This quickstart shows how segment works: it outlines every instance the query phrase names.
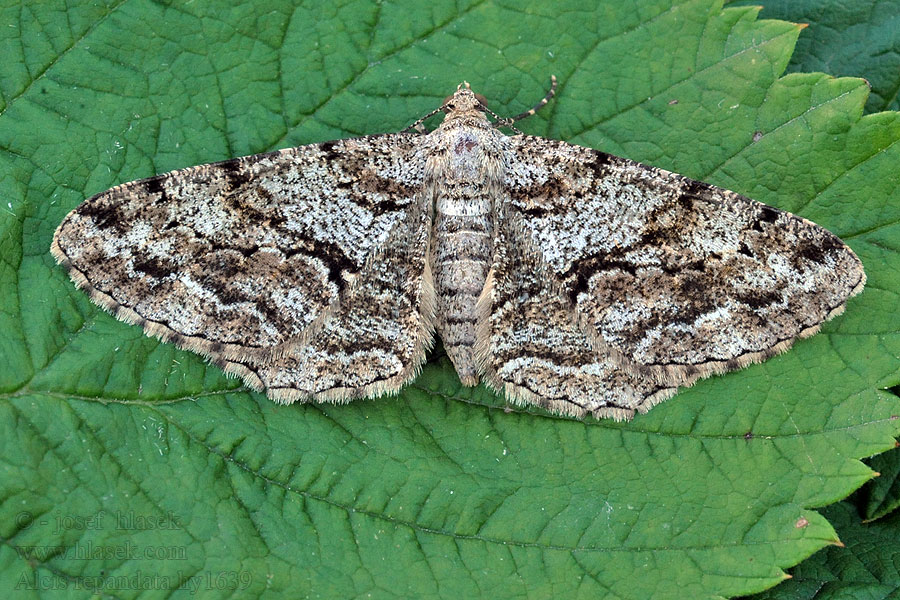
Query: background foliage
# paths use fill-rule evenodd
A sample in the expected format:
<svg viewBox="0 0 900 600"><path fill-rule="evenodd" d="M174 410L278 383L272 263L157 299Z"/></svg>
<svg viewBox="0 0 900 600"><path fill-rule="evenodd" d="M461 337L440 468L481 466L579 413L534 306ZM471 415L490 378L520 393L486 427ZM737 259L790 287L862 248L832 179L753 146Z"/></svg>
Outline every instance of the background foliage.
<svg viewBox="0 0 900 600"><path fill-rule="evenodd" d="M872 89L866 104L866 112L900 109L900 20L900 0L768 0L762 3L751 0L739 0L725 3L730 6L764 5L760 17L782 19L798 23L809 24L809 28L801 32L796 48L787 68L787 72L803 72L822 71L835 76L854 76L866 78Z"/></svg>
<svg viewBox="0 0 900 600"><path fill-rule="evenodd" d="M796 73L781 78L790 62L800 26L757 18L758 7L730 7L708 0L581 3L478 2L290 4L286 2L245 3L226 11L214 3L159 4L141 0L108 3L5 5L2 9L0 118L0 587L26 596L105 594L114 597L256 594L343 597L726 597L760 591L785 579L784 570L841 538L795 571L789 594L834 587L856 597L899 580L895 565L872 554L874 546L891 556L895 517L862 526L855 509L880 517L897 505L896 477L822 513L870 479L874 472L858 460L894 447L900 400L885 389L898 384L897 281L900 274L897 174L900 122L895 112L863 116L868 89L862 80ZM399 130L434 107L465 78L502 114L516 114L542 97L551 72L562 81L557 99L521 127L531 133L591 146L719 184L817 221L845 239L865 262L870 285L824 332L765 364L701 383L630 423L580 422L508 408L485 388L463 389L440 351L401 397L343 405L277 407L194 356L157 342L99 310L72 286L47 253L54 228L83 198L123 181L212 160L352 135ZM882 455L876 468L896 475L897 457ZM849 555L860 568L836 568Z"/></svg>
<svg viewBox="0 0 900 600"><path fill-rule="evenodd" d="M876 456L865 462L881 474L848 500L826 510L824 514L835 526L846 547L831 547L819 552L791 572L793 578L758 598L849 598L890 597L900 586L900 575L894 563L899 552L900 526L895 510L900 504L900 448ZM873 88L864 108L867 113L900 109L900 3L895 0L860 1L828 0L815 2L771 0L766 2L760 16L766 18L778 18L811 25L802 31L787 71L796 72L821 70L833 75L852 75L864 77ZM891 514L889 519L872 523L860 522L878 518ZM727 5L748 5L759 3L742 1ZM895 176L888 179L896 186L899 180Z"/></svg>

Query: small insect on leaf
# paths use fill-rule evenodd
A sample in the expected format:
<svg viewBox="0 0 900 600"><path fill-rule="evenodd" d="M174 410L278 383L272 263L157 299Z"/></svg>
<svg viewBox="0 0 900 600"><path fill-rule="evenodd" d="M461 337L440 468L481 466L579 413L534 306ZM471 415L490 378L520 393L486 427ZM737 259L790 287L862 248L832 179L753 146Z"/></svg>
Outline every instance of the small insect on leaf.
<svg viewBox="0 0 900 600"><path fill-rule="evenodd" d="M465 83L441 105L444 121L431 133L395 133L314 144L179 170L119 186L88 199L69 214L56 231L51 252L96 303L155 336L201 354L278 402L345 400L394 393L417 375L436 332L465 386L483 381L517 404L533 404L566 416L629 419L705 376L741 368L787 349L795 339L812 335L865 286L862 263L839 238L811 222L728 191L669 172L566 142L500 132L547 103L556 87L534 109L508 119L499 119Z"/></svg>

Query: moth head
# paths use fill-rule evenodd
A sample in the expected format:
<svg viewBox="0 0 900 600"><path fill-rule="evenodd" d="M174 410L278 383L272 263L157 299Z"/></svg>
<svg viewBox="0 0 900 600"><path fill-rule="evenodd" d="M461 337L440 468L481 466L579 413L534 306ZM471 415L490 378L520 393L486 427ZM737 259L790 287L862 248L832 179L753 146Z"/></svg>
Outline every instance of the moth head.
<svg viewBox="0 0 900 600"><path fill-rule="evenodd" d="M441 109L445 114L455 113L478 112L484 112L487 107L487 100L484 96L472 92L468 83L464 81L458 87L456 92L452 95L444 99Z"/></svg>

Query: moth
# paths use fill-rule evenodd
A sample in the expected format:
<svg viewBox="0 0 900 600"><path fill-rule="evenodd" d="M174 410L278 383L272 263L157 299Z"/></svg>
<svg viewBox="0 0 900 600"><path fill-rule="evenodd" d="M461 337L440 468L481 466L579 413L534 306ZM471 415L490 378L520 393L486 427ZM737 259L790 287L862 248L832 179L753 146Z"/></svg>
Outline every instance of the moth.
<svg viewBox="0 0 900 600"><path fill-rule="evenodd" d="M838 237L811 222L724 189L589 148L523 134L506 135L500 130L533 113L553 96L556 80L536 108L510 119L499 119L465 81L434 113L446 113L440 126L424 134L421 118L405 132L331 141L191 167L120 185L88 199L66 216L54 235L51 251L79 288L121 320L142 326L146 333L202 355L277 402L336 402L395 393L417 375L437 333L464 386L484 382L514 403L575 417L631 419L701 378L762 361L815 332L865 286L865 275L859 259Z"/></svg>

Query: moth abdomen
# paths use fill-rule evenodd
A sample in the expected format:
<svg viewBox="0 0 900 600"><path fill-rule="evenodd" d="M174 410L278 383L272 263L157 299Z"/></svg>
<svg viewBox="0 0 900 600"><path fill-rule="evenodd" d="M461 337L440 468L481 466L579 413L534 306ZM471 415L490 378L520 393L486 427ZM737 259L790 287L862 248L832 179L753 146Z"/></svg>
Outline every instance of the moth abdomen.
<svg viewBox="0 0 900 600"><path fill-rule="evenodd" d="M465 385L476 385L479 378L475 357L476 327L477 319L476 306L485 284L492 260L494 232L489 206L483 211L455 210L453 205L463 202L471 203L478 202L470 198L455 202L451 199L438 202L435 216L432 260L437 306L436 329L449 356ZM461 212L475 212L475 214L458 214Z"/></svg>

